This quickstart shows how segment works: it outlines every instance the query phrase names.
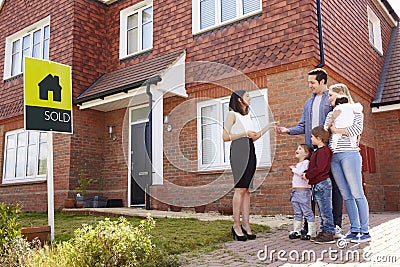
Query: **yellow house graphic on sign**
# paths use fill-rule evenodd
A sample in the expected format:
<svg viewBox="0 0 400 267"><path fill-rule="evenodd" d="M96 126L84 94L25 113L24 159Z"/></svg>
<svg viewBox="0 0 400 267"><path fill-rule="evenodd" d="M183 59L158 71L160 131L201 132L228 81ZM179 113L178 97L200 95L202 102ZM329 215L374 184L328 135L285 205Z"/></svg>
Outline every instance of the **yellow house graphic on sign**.
<svg viewBox="0 0 400 267"><path fill-rule="evenodd" d="M57 132L72 133L72 97L71 74L71 67L69 66L49 61L26 57L25 56L24 67L25 65L24 76L25 119L25 129L30 130L53 131Z"/></svg>

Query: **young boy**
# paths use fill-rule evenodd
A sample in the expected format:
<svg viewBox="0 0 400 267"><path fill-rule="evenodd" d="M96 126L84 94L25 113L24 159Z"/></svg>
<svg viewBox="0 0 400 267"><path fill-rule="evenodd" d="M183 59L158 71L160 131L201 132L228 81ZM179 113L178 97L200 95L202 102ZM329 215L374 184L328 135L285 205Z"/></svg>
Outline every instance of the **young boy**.
<svg viewBox="0 0 400 267"><path fill-rule="evenodd" d="M333 235L334 231L334 227L332 211L332 185L329 177L330 165L332 154L331 150L326 145L329 140L329 133L325 130L323 126L317 126L311 130L312 138L312 144L318 147L311 156L309 164L308 170L302 175L303 179L308 179L312 189L313 196L318 206L318 211L321 221L321 230L315 238L314 243L335 243Z"/></svg>

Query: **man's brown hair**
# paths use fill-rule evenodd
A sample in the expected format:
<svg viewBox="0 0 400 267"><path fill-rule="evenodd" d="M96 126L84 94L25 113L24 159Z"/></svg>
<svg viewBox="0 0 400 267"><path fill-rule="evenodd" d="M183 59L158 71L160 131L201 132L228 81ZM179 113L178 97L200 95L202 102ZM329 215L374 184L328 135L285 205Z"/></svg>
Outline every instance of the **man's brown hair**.
<svg viewBox="0 0 400 267"><path fill-rule="evenodd" d="M330 135L328 131L325 130L323 126L316 126L318 127L314 127L311 132L313 136L318 137L321 139L324 144L327 144L329 140Z"/></svg>

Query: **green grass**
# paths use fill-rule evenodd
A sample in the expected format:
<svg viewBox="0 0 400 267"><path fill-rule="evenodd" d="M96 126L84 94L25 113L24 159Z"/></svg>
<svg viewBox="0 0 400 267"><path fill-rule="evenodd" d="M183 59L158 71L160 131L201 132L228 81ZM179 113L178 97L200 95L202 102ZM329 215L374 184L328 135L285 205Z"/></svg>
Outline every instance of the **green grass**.
<svg viewBox="0 0 400 267"><path fill-rule="evenodd" d="M156 223L155 227L152 231L153 239L156 244L166 252L171 255L175 255L183 253L195 253L199 251L209 252L214 250L219 247L222 243L232 240L230 229L232 225L231 221L222 220L212 221L200 221L196 219L157 218L155 218ZM105 218L101 216L71 215L65 215L60 212L55 212L55 242L65 241L73 237L74 230L81 227L82 224L93 224ZM23 213L19 215L21 227L43 225L47 224L47 213ZM265 232L270 232L269 226L252 225L252 230L254 233ZM144 218L133 218L129 217L127 218L132 224L137 225Z"/></svg>

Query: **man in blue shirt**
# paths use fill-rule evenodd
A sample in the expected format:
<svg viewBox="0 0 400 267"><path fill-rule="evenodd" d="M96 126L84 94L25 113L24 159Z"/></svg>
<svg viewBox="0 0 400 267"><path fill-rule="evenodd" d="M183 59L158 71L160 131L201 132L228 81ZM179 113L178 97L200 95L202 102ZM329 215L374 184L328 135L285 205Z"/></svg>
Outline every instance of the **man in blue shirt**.
<svg viewBox="0 0 400 267"><path fill-rule="evenodd" d="M308 83L309 87L312 91L312 96L308 99L304 105L300 121L298 125L290 128L280 126L276 128L278 133L284 134L295 135L304 134L305 143L312 147L311 135L311 131L314 127L324 125L327 114L332 111L332 107L329 101L327 82L328 76L325 70L318 68L308 72ZM332 175L330 175L332 182L332 198L333 214L335 226L335 238L341 238L342 236L341 232L343 199ZM315 206L313 203L313 207L315 210ZM307 228L307 224L305 224L305 228Z"/></svg>

